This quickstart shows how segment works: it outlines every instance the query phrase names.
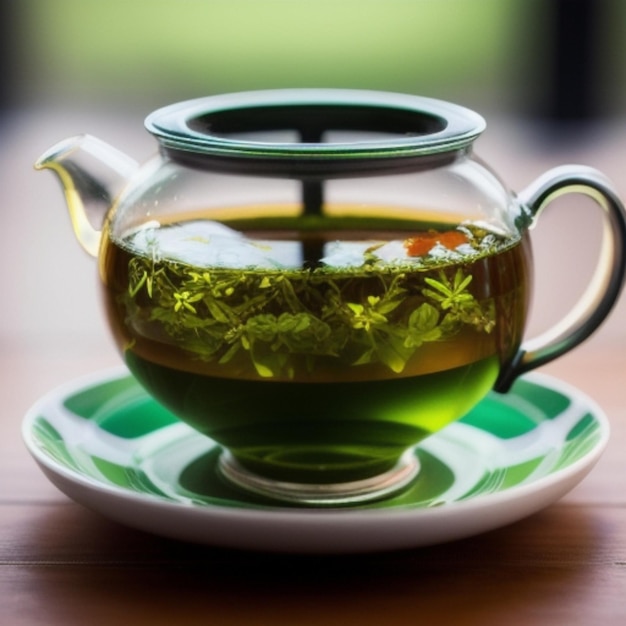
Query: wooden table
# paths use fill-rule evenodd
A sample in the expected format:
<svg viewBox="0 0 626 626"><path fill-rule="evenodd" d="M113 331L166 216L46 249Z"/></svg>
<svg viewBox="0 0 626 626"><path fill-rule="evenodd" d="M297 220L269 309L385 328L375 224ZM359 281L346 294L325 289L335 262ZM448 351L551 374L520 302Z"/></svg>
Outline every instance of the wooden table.
<svg viewBox="0 0 626 626"><path fill-rule="evenodd" d="M590 342L543 370L577 386L600 404L612 421L612 437L605 454L589 476L561 501L525 520L481 536L432 547L382 554L333 557L255 554L187 544L150 535L118 525L75 504L50 485L25 450L20 438L20 423L27 408L48 389L83 374L120 363L105 332L95 288L95 268L73 242L56 182L42 174L31 173L30 164L50 142L86 129L124 147L137 146L135 157L152 149L137 121L77 112L73 118L53 112L32 112L16 117L4 131L0 162L7 202L0 217L0 258L3 316L0 337L0 624L10 626L101 624L247 624L290 625L402 624L611 625L626 624L626 404L624 397L626 366L625 307L623 301L600 332ZM543 149L540 141L522 140L525 132L502 125L502 139L485 140L483 153L517 189L553 163L576 160L605 169L626 195L622 160L626 139L623 125L585 144L587 149L572 155ZM538 264L554 258L557 236L548 219L538 236ZM539 286L541 306L533 324L540 326L550 315L548 297L557 283ZM517 152L505 149L511 137L519 139ZM582 220L579 238L591 236Z"/></svg>

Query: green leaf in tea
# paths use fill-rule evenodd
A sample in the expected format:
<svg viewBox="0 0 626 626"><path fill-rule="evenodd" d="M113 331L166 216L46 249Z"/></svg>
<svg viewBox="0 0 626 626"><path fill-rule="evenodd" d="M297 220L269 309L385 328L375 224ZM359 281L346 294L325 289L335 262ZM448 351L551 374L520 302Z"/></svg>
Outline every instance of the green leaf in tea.
<svg viewBox="0 0 626 626"><path fill-rule="evenodd" d="M479 333L490 333L495 326L495 306L492 299L478 301L471 291L473 276L465 268L470 265L456 265L449 258L438 262L412 259L407 262L384 262L376 256L375 245L364 252L362 266L341 268L323 266L310 269L203 268L166 259L157 254L129 254L127 290L117 297L131 325L144 328L154 324L151 335L189 352L197 359L245 370L247 363L262 378L295 376L300 367L312 372L319 358L333 358L343 365L362 366L378 363L395 373L401 373L424 344L449 340L464 328ZM479 242L473 240L472 245L479 250Z"/></svg>
<svg viewBox="0 0 626 626"><path fill-rule="evenodd" d="M408 322L406 337L404 341L404 346L408 348L419 348L424 342L440 340L442 334L442 330L439 325L440 315L436 308L432 304L424 303L411 313Z"/></svg>

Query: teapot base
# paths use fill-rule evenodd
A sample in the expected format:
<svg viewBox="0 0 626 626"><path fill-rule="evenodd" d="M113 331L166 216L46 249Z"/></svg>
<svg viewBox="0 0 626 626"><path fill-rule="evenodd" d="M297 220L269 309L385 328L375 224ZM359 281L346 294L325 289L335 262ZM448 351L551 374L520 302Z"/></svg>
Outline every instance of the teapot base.
<svg viewBox="0 0 626 626"><path fill-rule="evenodd" d="M283 481L268 478L247 469L228 451L224 449L219 460L219 470L224 478L239 488L258 495L282 502L305 506L336 507L363 503L381 499L393 495L408 486L419 473L420 463L413 450L408 450L391 469L383 473L367 478L353 481L337 483L302 483Z"/></svg>

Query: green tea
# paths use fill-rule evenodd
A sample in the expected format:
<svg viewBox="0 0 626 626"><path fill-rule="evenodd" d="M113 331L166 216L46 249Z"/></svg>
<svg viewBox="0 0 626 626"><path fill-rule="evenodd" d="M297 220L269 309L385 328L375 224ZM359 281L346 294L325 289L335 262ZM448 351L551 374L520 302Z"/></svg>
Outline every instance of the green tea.
<svg viewBox="0 0 626 626"><path fill-rule="evenodd" d="M182 419L226 447L244 467L268 477L296 482L332 483L366 478L390 469L405 450L462 415L493 386L502 364L511 359L520 343L526 314L529 264L527 242L480 225L438 225L413 223L410 231L384 229L369 220L336 229L331 219L304 228L298 220L269 225L261 222L221 225L197 214L185 221L153 223L119 237L106 236L101 257L106 303L112 326L129 368L150 393Z"/></svg>

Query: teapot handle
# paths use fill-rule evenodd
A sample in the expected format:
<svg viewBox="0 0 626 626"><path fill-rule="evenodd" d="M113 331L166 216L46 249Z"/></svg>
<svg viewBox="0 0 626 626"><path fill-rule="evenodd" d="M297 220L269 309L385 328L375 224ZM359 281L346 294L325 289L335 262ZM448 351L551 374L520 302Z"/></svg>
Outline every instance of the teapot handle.
<svg viewBox="0 0 626 626"><path fill-rule="evenodd" d="M592 199L602 208L603 232L599 259L595 272L587 288L571 311L559 322L537 337L524 341L514 358L501 372L493 390L507 392L515 379L522 374L557 358L575 347L591 335L606 318L616 302L621 291L626 271L626 212L614 189L604 175L592 168L571 165L558 167L548 171L518 195L519 199L528 212L531 226L544 208L555 199L567 193L579 193Z"/></svg>

